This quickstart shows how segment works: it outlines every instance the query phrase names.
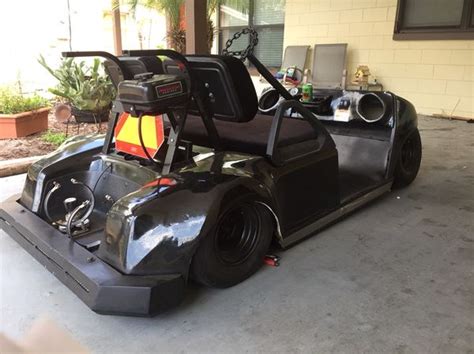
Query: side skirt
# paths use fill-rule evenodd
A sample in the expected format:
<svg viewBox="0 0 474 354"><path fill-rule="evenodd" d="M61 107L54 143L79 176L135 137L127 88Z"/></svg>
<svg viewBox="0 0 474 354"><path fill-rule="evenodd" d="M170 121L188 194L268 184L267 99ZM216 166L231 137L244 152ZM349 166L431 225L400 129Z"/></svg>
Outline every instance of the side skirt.
<svg viewBox="0 0 474 354"><path fill-rule="evenodd" d="M350 201L342 206L338 209L324 216L313 223L306 226L283 239L280 243L283 248L285 248L301 240L314 234L323 228L347 215L391 190L392 181L384 184L357 198Z"/></svg>

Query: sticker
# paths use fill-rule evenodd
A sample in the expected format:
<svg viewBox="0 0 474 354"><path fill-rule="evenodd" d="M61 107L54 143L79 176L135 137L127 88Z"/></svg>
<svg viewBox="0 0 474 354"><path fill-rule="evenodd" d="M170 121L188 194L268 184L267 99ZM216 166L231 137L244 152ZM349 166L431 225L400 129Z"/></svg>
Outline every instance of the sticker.
<svg viewBox="0 0 474 354"><path fill-rule="evenodd" d="M114 133L115 137L115 149L120 152L126 153L138 157L147 158L147 157L140 143L138 128L138 124L139 118L132 116L128 113L122 113L119 119ZM144 115L142 118L142 134L144 145L150 156L154 157L164 141L164 133L163 120L161 115L154 116L148 115Z"/></svg>
<svg viewBox="0 0 474 354"><path fill-rule="evenodd" d="M336 109L334 115L334 121L349 122L351 119L350 110L340 109Z"/></svg>

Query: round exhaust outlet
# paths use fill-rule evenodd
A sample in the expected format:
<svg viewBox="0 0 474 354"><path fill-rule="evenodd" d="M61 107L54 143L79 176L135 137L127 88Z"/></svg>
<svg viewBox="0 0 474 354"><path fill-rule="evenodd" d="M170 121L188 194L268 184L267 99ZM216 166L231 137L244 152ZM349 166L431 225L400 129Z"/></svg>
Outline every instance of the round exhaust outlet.
<svg viewBox="0 0 474 354"><path fill-rule="evenodd" d="M357 114L365 121L369 123L373 123L378 122L387 117L387 108L385 103L382 98L377 95L373 93L364 93L360 98L357 103L356 108Z"/></svg>
<svg viewBox="0 0 474 354"><path fill-rule="evenodd" d="M275 89L271 88L264 92L263 93L260 98L258 102L258 107L260 111L266 113L271 112L276 109L279 104L283 99Z"/></svg>

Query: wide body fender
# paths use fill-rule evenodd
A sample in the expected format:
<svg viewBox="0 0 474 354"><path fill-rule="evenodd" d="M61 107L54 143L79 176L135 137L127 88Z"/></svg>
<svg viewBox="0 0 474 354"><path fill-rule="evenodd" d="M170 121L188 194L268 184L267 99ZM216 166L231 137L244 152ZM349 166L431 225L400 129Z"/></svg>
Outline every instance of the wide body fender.
<svg viewBox="0 0 474 354"><path fill-rule="evenodd" d="M403 145L408 137L418 128L418 118L416 110L412 103L402 97L393 95L394 99L394 103L393 107L395 120L395 126L393 130L390 143L391 145L391 153L388 160L387 173L388 177L392 178L399 159L400 159L401 152Z"/></svg>
<svg viewBox="0 0 474 354"><path fill-rule="evenodd" d="M400 139L404 140L412 132L418 127L418 119L416 110L413 104L407 100L397 95L396 100L395 114L397 115L397 133Z"/></svg>
<svg viewBox="0 0 474 354"><path fill-rule="evenodd" d="M104 238L99 250L99 257L125 274L164 274L179 273L187 277L191 261L202 237L206 236L216 223L222 203L243 193L250 192L257 194L264 204L272 205L271 192L254 172L254 163L262 158L247 156L239 156L223 153L217 153L191 167L187 167L170 175L160 177L169 184L159 184L145 187L118 200L108 212Z"/></svg>
<svg viewBox="0 0 474 354"><path fill-rule="evenodd" d="M100 152L104 143L104 134L94 134L96 135L76 136L68 139L56 150L31 165L27 173L27 177L21 197L21 203L26 207L35 213L39 212L42 202L41 197L44 190L44 185L47 180L53 178L55 175L60 174L69 169L73 171L77 170L79 165L84 164L90 164L91 159Z"/></svg>

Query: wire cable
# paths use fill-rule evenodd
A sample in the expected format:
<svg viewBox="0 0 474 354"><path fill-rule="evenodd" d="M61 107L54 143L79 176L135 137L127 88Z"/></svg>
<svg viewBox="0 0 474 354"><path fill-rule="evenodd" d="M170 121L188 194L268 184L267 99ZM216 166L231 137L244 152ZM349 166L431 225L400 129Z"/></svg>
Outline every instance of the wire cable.
<svg viewBox="0 0 474 354"><path fill-rule="evenodd" d="M157 166L159 165L153 158L149 153L146 148L144 143L142 129L142 122L143 114L141 113L138 118L138 131L139 139L142 149L144 153L147 157L153 164Z"/></svg>

